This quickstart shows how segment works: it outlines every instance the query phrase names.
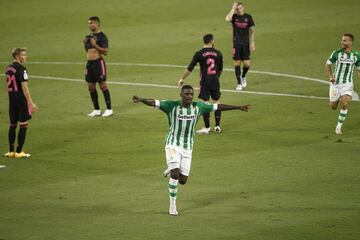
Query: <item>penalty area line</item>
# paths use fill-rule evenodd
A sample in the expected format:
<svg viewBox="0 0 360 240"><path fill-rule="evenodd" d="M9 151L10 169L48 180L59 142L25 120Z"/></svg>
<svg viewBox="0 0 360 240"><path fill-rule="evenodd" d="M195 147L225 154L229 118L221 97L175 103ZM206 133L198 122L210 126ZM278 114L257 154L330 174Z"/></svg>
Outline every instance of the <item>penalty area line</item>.
<svg viewBox="0 0 360 240"><path fill-rule="evenodd" d="M221 89L222 92L236 93L257 95L275 96L284 97L305 98L308 99L319 99L326 100L329 98L316 96L300 95L295 94L277 93L268 92L246 91L239 91L228 89ZM139 83L123 82L111 81L107 81L108 84L115 85L136 86L146 87L165 88L177 89L178 87L173 85L157 84ZM85 83L85 80L82 79L70 78L59 77L47 76L31 75L30 77L37 79L39 79L61 81L78 82ZM200 89L196 87L194 89L198 90Z"/></svg>

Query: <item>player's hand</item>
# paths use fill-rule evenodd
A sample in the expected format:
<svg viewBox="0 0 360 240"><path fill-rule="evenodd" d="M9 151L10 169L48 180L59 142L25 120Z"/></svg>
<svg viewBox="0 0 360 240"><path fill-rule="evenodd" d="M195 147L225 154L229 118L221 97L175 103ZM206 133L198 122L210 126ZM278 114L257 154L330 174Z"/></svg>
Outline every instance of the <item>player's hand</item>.
<svg viewBox="0 0 360 240"><path fill-rule="evenodd" d="M236 9L239 4L237 1L233 3L232 9L235 10L236 10Z"/></svg>
<svg viewBox="0 0 360 240"><path fill-rule="evenodd" d="M184 81L185 80L181 79L177 82L177 86L180 87L182 87L184 83Z"/></svg>
<svg viewBox="0 0 360 240"><path fill-rule="evenodd" d="M239 106L239 110L243 111L248 112L249 108L250 110L250 105L241 105L243 106Z"/></svg>
<svg viewBox="0 0 360 240"><path fill-rule="evenodd" d="M96 46L96 39L95 38L91 38L90 43L92 44L90 45Z"/></svg>
<svg viewBox="0 0 360 240"><path fill-rule="evenodd" d="M335 84L335 79L336 78L332 77L331 76L330 81L332 84Z"/></svg>
<svg viewBox="0 0 360 240"><path fill-rule="evenodd" d="M142 98L138 96L133 96L133 98L132 99L134 103L139 103L140 102Z"/></svg>
<svg viewBox="0 0 360 240"><path fill-rule="evenodd" d="M32 102L30 105L30 111L31 113L34 112L38 111L38 106L34 103Z"/></svg>
<svg viewBox="0 0 360 240"><path fill-rule="evenodd" d="M253 42L251 43L250 44L250 51L253 51L251 52L255 51L255 43Z"/></svg>

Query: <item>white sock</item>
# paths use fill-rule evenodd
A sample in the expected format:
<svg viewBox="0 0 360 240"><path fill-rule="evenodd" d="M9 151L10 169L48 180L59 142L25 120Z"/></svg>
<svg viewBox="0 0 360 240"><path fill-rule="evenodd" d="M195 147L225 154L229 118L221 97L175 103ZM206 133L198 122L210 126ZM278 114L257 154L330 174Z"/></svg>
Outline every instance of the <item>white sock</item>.
<svg viewBox="0 0 360 240"><path fill-rule="evenodd" d="M348 111L349 110L345 110L341 109L339 115L338 119L337 128L341 128L346 118Z"/></svg>
<svg viewBox="0 0 360 240"><path fill-rule="evenodd" d="M169 189L170 201L170 205L172 206L176 205L177 189L178 180L172 179L170 176L169 181Z"/></svg>

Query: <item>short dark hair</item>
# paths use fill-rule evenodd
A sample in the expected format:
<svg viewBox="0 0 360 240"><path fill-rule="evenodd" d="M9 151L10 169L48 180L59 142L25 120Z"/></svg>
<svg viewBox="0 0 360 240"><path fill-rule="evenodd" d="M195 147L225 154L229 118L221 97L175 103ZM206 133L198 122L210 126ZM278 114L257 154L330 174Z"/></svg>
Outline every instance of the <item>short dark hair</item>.
<svg viewBox="0 0 360 240"><path fill-rule="evenodd" d="M100 24L100 18L96 16L93 16L89 18L89 21L94 21L98 22L99 26Z"/></svg>
<svg viewBox="0 0 360 240"><path fill-rule="evenodd" d="M239 6L240 5L244 6L243 2L239 1L237 2Z"/></svg>
<svg viewBox="0 0 360 240"><path fill-rule="evenodd" d="M181 89L181 93L182 92L186 89L189 89L194 90L192 86L190 85L183 85Z"/></svg>
<svg viewBox="0 0 360 240"><path fill-rule="evenodd" d="M354 40L354 35L350 33L344 33L343 36L351 37L350 38L353 42Z"/></svg>
<svg viewBox="0 0 360 240"><path fill-rule="evenodd" d="M23 47L16 47L18 48L13 48L12 51L12 56L15 60L16 56L20 55L20 53L26 51L27 49Z"/></svg>
<svg viewBox="0 0 360 240"><path fill-rule="evenodd" d="M203 41L205 44L209 44L214 38L215 37L211 34L207 34L203 36Z"/></svg>

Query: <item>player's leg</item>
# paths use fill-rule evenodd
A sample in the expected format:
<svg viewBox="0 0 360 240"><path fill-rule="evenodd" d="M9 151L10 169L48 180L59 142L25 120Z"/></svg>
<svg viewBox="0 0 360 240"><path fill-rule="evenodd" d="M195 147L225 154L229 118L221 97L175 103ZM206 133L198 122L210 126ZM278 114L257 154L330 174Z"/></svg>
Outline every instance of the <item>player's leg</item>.
<svg viewBox="0 0 360 240"><path fill-rule="evenodd" d="M340 113L339 113L337 125L335 130L336 134L342 134L342 129L341 131L344 122L347 116L349 103L351 99L351 96L349 95L343 95L340 100L341 100L341 106Z"/></svg>
<svg viewBox="0 0 360 240"><path fill-rule="evenodd" d="M214 114L215 118L215 125L214 132L216 133L220 133L221 131L220 124L221 116L221 112L220 110L216 110ZM215 89L211 91L211 97L214 101L215 104L219 104L220 103L220 99L221 95L220 89Z"/></svg>
<svg viewBox="0 0 360 240"><path fill-rule="evenodd" d="M171 215L178 215L178 213L176 207L177 192L178 192L177 186L179 181L180 175L180 154L179 149L173 146L167 146L165 147L166 159L168 168L170 171L170 175L168 188L169 190L169 198L170 202L169 213Z"/></svg>
<svg viewBox="0 0 360 240"><path fill-rule="evenodd" d="M192 151L190 150L181 149L181 159L180 163L179 182L181 185L185 185L188 179L189 173L190 173L192 157Z"/></svg>
<svg viewBox="0 0 360 240"><path fill-rule="evenodd" d="M101 115L104 117L110 116L113 115L113 111L111 106L111 102L110 93L108 89L108 87L106 81L102 81L100 82L99 83L100 87L103 93L107 108L103 114Z"/></svg>
<svg viewBox="0 0 360 240"><path fill-rule="evenodd" d="M96 65L95 70L96 81L99 82L99 85L104 97L107 109L106 109L102 115L103 117L107 117L113 115L113 111L111 105L111 101L110 92L107 85L106 80L107 73L106 66L104 59L100 59L96 61Z"/></svg>
<svg viewBox="0 0 360 240"><path fill-rule="evenodd" d="M237 82L237 85L236 90L240 91L242 90L241 81L241 66L242 62L240 56L240 48L236 46L234 46L233 49L233 57L235 70L235 74Z"/></svg>
<svg viewBox="0 0 360 240"><path fill-rule="evenodd" d="M19 113L19 129L17 137L17 147L15 153L15 158L17 158L30 157L31 155L23 151L23 147L25 142L28 126L28 122L31 118L31 112L30 112L27 104L26 104L20 108Z"/></svg>
<svg viewBox="0 0 360 240"><path fill-rule="evenodd" d="M8 134L9 151L6 154L5 152L5 157L14 158L15 156L15 146L14 148L16 137L16 131L18 119L18 111L15 111L15 109L11 107L10 107L9 111L10 123Z"/></svg>
<svg viewBox="0 0 360 240"><path fill-rule="evenodd" d="M247 86L246 75L249 70L250 66L250 49L249 45L247 45L243 47L241 53L241 57L243 60L243 69L241 77L241 83L243 88L245 88Z"/></svg>
<svg viewBox="0 0 360 240"><path fill-rule="evenodd" d="M88 87L88 90L90 94L91 99L93 104L94 110L90 113L87 115L90 117L100 116L101 115L101 111L99 105L98 98L98 94L96 88L96 80L94 76L94 70L95 62L93 61L88 61L86 67L85 75L85 79L87 83Z"/></svg>
<svg viewBox="0 0 360 240"><path fill-rule="evenodd" d="M210 125L210 113L205 113L204 115L203 113L204 126L202 129L195 131L199 134L208 134L210 131L211 130ZM198 98L204 101L204 102L208 102L210 98L210 91L204 87L200 86L200 92Z"/></svg>

